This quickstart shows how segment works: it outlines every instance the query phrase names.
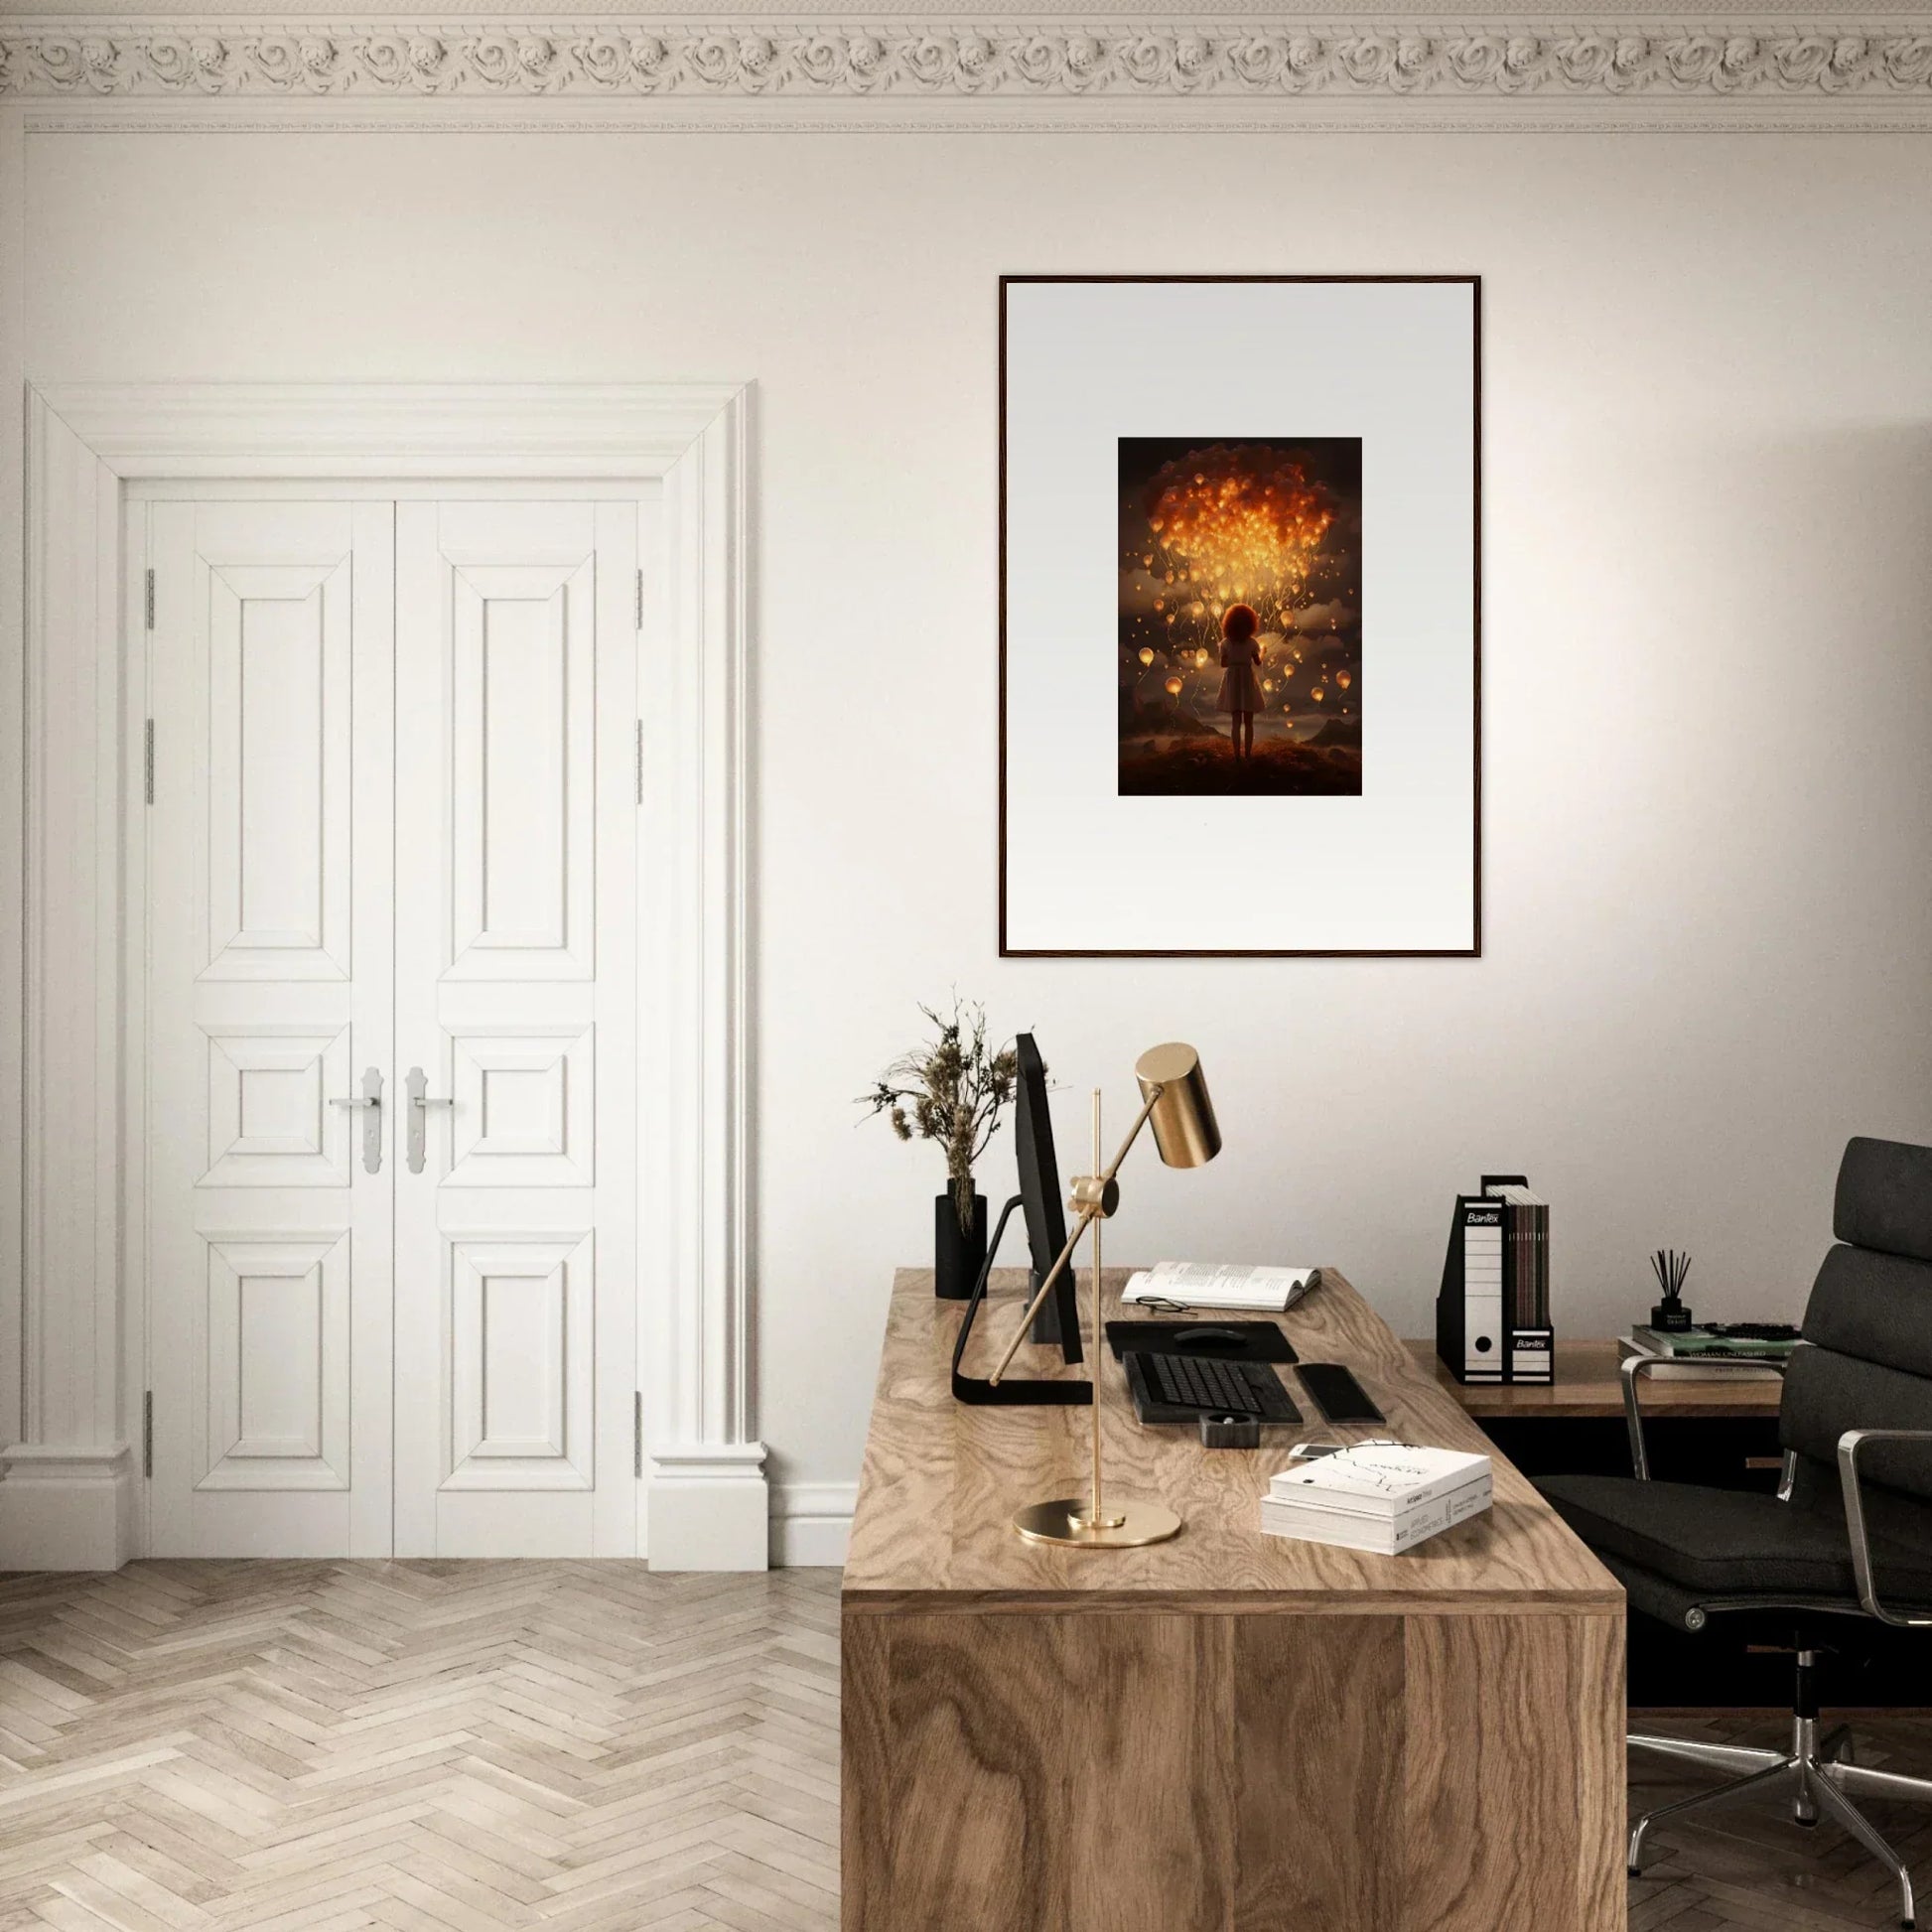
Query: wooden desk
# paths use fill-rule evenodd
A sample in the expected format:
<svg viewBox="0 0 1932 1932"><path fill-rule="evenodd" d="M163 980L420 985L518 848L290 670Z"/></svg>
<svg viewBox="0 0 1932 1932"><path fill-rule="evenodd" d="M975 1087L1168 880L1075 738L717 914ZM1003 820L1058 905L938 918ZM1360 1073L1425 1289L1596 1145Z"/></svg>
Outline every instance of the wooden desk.
<svg viewBox="0 0 1932 1932"><path fill-rule="evenodd" d="M1613 1339L1559 1340L1555 1346L1555 1383L1544 1387L1459 1384L1440 1360L1434 1340L1411 1339L1407 1344L1425 1370L1470 1415L1479 1418L1624 1418L1618 1344ZM1776 1418L1782 1382L1732 1374L1723 1379L1683 1380L1653 1374L1644 1379L1640 1393L1645 1417L1714 1420Z"/></svg>
<svg viewBox="0 0 1932 1932"><path fill-rule="evenodd" d="M927 1272L897 1275L843 1589L843 1925L846 1932L1603 1932L1624 1927L1623 1592L1511 1465L1497 1457L1493 1510L1396 1559L1261 1536L1257 1502L1296 1435L1256 1451L1208 1451L1184 1431L1141 1428L1110 1356L1102 1388L1106 1472L1122 1492L1160 1497L1184 1518L1179 1538L1141 1552L1076 1551L1025 1544L1007 1525L1024 1502L1081 1491L1087 1465L1085 1409L968 1408L952 1402L947 1371L960 1306L933 1301ZM1324 1270L1324 1286L1283 1321L1302 1358L1345 1360L1407 1439L1488 1451L1492 1446L1345 1282ZM983 1374L1018 1316L1022 1274L1002 1270L974 1351ZM1112 1314L1125 1272L1108 1271Z"/></svg>

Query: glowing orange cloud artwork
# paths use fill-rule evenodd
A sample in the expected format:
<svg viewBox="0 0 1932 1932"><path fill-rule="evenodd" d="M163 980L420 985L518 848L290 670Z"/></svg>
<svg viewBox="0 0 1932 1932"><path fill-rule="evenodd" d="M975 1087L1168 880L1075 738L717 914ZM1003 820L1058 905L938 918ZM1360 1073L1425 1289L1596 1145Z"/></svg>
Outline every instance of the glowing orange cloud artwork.
<svg viewBox="0 0 1932 1932"><path fill-rule="evenodd" d="M1123 795L1347 795L1362 790L1362 443L1356 438L1123 438L1118 439L1119 534L1115 654L1119 792Z"/></svg>
<svg viewBox="0 0 1932 1932"><path fill-rule="evenodd" d="M1336 518L1332 497L1325 485L1311 481L1301 463L1288 454L1264 447L1218 445L1164 466L1147 491L1148 523L1169 566L1196 582L1210 583L1223 608L1229 598L1268 608L1291 608L1309 581L1311 563Z"/></svg>

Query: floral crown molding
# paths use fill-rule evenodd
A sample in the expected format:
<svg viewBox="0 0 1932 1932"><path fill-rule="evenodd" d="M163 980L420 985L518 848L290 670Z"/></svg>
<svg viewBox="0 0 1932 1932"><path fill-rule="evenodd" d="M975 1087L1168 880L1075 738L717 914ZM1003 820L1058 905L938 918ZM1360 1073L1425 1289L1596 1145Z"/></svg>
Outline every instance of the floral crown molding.
<svg viewBox="0 0 1932 1932"><path fill-rule="evenodd" d="M1043 22L816 25L583 20L361 23L52 19L0 21L0 97L137 111L144 103L230 110L268 103L335 109L338 122L380 107L539 103L556 124L601 124L615 107L678 109L670 121L726 106L741 124L862 124L880 117L951 125L1017 118L1150 125L1178 105L1220 124L1280 125L1339 118L1368 106L1379 124L1791 125L1932 127L1932 17L1875 24L1530 25L1172 20L1070 25Z"/></svg>

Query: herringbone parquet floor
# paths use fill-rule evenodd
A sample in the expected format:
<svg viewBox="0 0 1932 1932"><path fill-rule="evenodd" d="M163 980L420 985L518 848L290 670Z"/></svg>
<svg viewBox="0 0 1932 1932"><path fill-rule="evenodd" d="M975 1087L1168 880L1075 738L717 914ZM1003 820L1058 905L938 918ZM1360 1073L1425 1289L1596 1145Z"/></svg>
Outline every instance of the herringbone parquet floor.
<svg viewBox="0 0 1932 1932"><path fill-rule="evenodd" d="M109 1577L7 1580L0 1596L0 1926L133 1932L342 1932L370 1926L429 1932L535 1925L562 1931L817 1932L837 1921L837 1574L823 1571L672 1579L620 1563L140 1563Z"/></svg>
<svg viewBox="0 0 1932 1932"><path fill-rule="evenodd" d="M0 1932L233 1932L488 1931L512 1925L566 1932L830 1932L837 1924L837 1575L820 1570L748 1577L653 1577L639 1565L548 1563L147 1563L108 1577L0 1579ZM1631 1932L1850 1932L1890 1924L1891 1890L1835 1830L1797 1831L1766 1810L1746 1807L1656 1837L1656 1863L1631 1887ZM1932 1768L1932 1713L1862 1722L1863 1760ZM1871 1807L1932 1889L1932 1808ZM1634 1763L1632 1801L1649 1805L1692 1787L1668 1766ZM1671 1719L1698 1733L1775 1740L1776 1719Z"/></svg>

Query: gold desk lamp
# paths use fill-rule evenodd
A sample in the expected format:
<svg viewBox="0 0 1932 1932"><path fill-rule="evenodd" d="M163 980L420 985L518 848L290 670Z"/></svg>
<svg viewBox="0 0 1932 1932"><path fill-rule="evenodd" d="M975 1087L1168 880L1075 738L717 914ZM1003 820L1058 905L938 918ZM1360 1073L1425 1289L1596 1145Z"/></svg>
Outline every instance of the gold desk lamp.
<svg viewBox="0 0 1932 1932"><path fill-rule="evenodd" d="M1030 1541L1093 1548L1137 1548L1173 1538L1180 1529L1180 1518L1162 1504L1139 1501L1109 1502L1102 1495L1100 1380L1106 1355L1101 1307L1101 1221L1115 1213L1119 1198L1117 1173L1144 1127L1151 1124L1160 1156L1172 1168L1196 1168L1215 1158L1222 1140L1194 1047L1175 1042L1155 1046L1142 1054L1135 1069L1144 1104L1110 1165L1096 1174L1073 1179L1068 1206L1077 1217L1064 1246L1046 1274L990 1381L997 1386L1030 1330L1035 1317L1089 1227L1092 1231L1090 1267L1093 1330L1090 1493L1087 1497L1059 1498L1029 1505L1012 1519L1015 1530ZM1097 1169L1101 1159L1101 1093L1093 1093L1093 1159Z"/></svg>

